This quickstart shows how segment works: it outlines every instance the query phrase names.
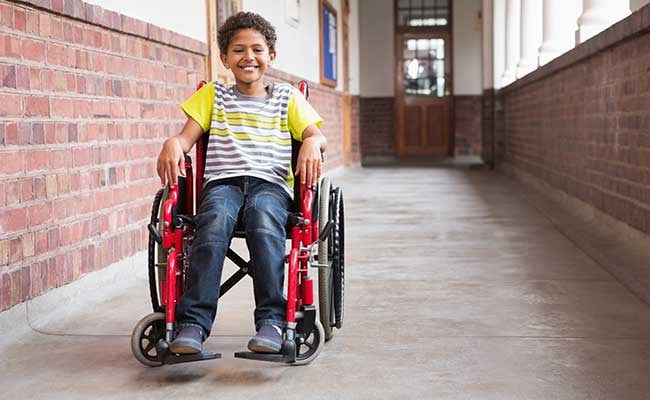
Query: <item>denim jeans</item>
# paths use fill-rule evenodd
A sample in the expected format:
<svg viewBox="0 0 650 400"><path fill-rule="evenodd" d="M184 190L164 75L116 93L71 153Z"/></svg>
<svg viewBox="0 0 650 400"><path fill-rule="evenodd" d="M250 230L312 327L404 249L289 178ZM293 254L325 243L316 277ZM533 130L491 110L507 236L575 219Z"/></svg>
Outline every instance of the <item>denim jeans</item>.
<svg viewBox="0 0 650 400"><path fill-rule="evenodd" d="M195 217L195 236L192 244L189 267L186 276L185 291L177 306L178 327L193 325L202 327L206 338L210 333L217 311L223 265L239 216L246 234L246 242L250 253L256 308L254 314L256 329L265 324L284 325L286 305L283 293L285 246L286 238L286 226L291 198L279 185L255 177L245 176L209 182L202 194L198 213Z"/></svg>

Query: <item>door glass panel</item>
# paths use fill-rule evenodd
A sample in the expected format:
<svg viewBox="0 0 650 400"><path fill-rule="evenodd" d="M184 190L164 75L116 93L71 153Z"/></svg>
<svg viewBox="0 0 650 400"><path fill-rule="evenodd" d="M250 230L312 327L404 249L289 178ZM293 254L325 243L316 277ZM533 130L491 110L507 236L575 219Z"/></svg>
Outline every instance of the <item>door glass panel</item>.
<svg viewBox="0 0 650 400"><path fill-rule="evenodd" d="M438 38L433 39L408 39L403 42L403 70L405 94L412 95L444 97L445 93L445 43L444 39Z"/></svg>
<svg viewBox="0 0 650 400"><path fill-rule="evenodd" d="M400 27L433 26L447 26L449 17L449 0L399 0L398 5L398 23Z"/></svg>

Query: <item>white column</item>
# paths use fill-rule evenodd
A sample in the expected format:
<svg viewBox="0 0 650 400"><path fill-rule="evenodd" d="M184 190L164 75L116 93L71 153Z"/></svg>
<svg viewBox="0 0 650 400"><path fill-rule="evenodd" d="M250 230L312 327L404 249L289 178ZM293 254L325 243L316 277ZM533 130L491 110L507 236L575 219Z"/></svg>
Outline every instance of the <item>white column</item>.
<svg viewBox="0 0 650 400"><path fill-rule="evenodd" d="M538 65L538 50L542 41L542 2L539 0L521 0L521 18L520 59L517 68L517 78L520 78L536 69Z"/></svg>
<svg viewBox="0 0 650 400"><path fill-rule="evenodd" d="M493 6L493 0L482 0L482 70L482 89L491 89L495 87L494 76L494 64L493 59L494 55L493 24L493 18L492 14Z"/></svg>
<svg viewBox="0 0 650 400"><path fill-rule="evenodd" d="M505 70L502 79L502 84L505 86L513 82L516 78L516 68L520 53L520 18L521 0L506 0L506 58Z"/></svg>
<svg viewBox="0 0 650 400"><path fill-rule="evenodd" d="M583 0L543 0L543 42L539 49L539 66L543 65L560 55L574 47L575 43L575 32L577 28L577 20L582 12L582 4Z"/></svg>
<svg viewBox="0 0 650 400"><path fill-rule="evenodd" d="M494 88L500 88L505 86L502 82L503 75L505 71L506 59L506 0L493 0L493 47L494 51L493 55L494 59Z"/></svg>
<svg viewBox="0 0 650 400"><path fill-rule="evenodd" d="M583 11L578 20L578 29L576 32L576 44L582 43L626 17L630 14L630 7L629 0L583 0Z"/></svg>

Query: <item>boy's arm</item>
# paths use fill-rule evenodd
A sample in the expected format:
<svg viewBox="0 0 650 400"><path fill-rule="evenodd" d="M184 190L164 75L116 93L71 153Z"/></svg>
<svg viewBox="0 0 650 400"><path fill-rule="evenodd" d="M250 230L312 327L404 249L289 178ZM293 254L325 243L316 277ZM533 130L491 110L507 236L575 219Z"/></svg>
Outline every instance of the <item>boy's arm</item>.
<svg viewBox="0 0 650 400"><path fill-rule="evenodd" d="M168 138L163 145L157 161L157 172L160 178L162 186L168 185L175 186L177 183L177 175L185 176L185 163L184 154L189 152L194 144L204 133L202 127L195 121L189 117L186 124L178 135Z"/></svg>
<svg viewBox="0 0 650 400"><path fill-rule="evenodd" d="M327 144L327 140L317 127L313 124L304 129L303 136L303 142L298 157L296 175L301 177L301 183L306 183L311 186L316 184L322 172L322 152L324 152Z"/></svg>

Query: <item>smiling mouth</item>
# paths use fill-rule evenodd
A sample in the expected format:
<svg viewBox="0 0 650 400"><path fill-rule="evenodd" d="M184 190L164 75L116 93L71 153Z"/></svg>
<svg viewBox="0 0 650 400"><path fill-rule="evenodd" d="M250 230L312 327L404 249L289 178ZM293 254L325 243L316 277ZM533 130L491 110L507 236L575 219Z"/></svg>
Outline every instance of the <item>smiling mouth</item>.
<svg viewBox="0 0 650 400"><path fill-rule="evenodd" d="M240 66L240 69L245 70L243 71L250 72L254 71L259 67L253 65L251 66Z"/></svg>

